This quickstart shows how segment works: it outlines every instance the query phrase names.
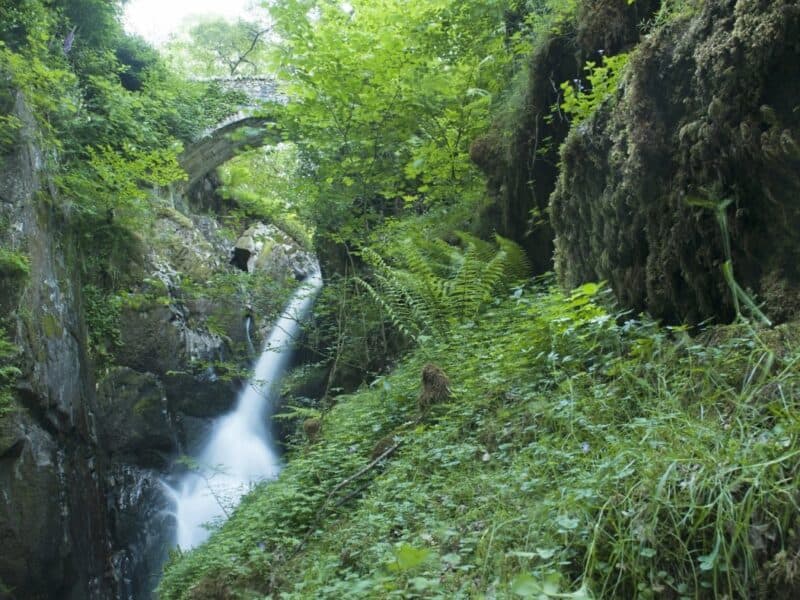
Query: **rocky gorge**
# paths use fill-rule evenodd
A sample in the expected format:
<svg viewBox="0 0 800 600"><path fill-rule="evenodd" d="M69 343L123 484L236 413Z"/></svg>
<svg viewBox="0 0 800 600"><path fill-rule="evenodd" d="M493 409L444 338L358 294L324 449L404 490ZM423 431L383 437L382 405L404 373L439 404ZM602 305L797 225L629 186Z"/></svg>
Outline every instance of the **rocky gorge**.
<svg viewBox="0 0 800 600"><path fill-rule="evenodd" d="M66 223L71 213L54 208L58 192L44 169L48 149L37 146L36 125L21 96L15 110L25 124L22 144L3 160L6 174L0 190L2 215L11 247L27 251L31 269L24 283L5 273L2 282L5 308L20 307L15 334L24 341L21 374L16 383L17 404L2 420L0 435L0 546L16 549L0 557L0 580L7 589L27 598L147 598L171 542L169 509L159 484L177 456L194 448L204 436L211 419L229 409L242 380L231 368L251 364L246 321L253 322L251 344L258 346L294 284L315 269L314 255L273 226L257 222L239 236L222 228L218 215L196 212L187 199L199 193L172 189L152 192L159 211L148 234L147 251L130 253L128 268L138 275L119 310L115 339L100 340L90 359L86 326L87 301L82 284L80 261ZM213 278L235 279L237 273L250 275L260 285L248 288L233 283L214 298L192 292L191 285L207 285Z"/></svg>
<svg viewBox="0 0 800 600"><path fill-rule="evenodd" d="M790 598L800 584L798 378L800 135L800 4L795 0L534 0L517 2L319 3L319 14L300 1L274 2L276 80L246 79L246 87L266 96L287 88L295 95L245 111L208 79L188 83L167 69L155 50L122 32L114 4L88 0L26 0L24 7L0 2L0 521L0 598L88 600L163 598L546 597ZM185 475L211 476L192 465L219 417L233 409L259 352L301 279L317 279L317 256L327 283L288 414L269 424L261 407L244 415L233 432L274 427L292 456L279 480L255 490L214 534L193 536L195 550L173 552L175 498ZM442 402L424 401L418 376L442 372ZM84 47L66 47L77 30Z"/></svg>

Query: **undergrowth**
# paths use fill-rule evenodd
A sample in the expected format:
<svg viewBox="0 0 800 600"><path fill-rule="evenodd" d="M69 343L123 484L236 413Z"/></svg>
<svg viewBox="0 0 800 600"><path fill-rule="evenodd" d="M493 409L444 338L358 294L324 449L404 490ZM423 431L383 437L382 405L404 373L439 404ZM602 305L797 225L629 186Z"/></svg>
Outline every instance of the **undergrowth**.
<svg viewBox="0 0 800 600"><path fill-rule="evenodd" d="M587 61L584 67L588 88L584 86L581 78L559 84L563 95L563 100L559 107L555 107L554 111L559 108L569 117L573 125L577 125L587 119L605 102L611 98L617 89L629 57L629 53L622 53L612 57L603 56L599 65L594 61Z"/></svg>
<svg viewBox="0 0 800 600"><path fill-rule="evenodd" d="M4 416L7 412L13 410L13 386L17 378L21 373L17 364L19 352L18 348L8 339L6 329L0 326L0 417Z"/></svg>
<svg viewBox="0 0 800 600"><path fill-rule="evenodd" d="M370 282L359 277L357 281L402 333L420 343L431 335L444 335L455 323L473 319L498 295L502 296L514 285L525 280L530 272L529 263L523 249L514 242L496 235L496 245L463 232L457 234L464 248L455 247L440 239L425 239L420 236L408 237L391 249L394 256L391 264L372 248L366 247L361 253L362 260L371 267Z"/></svg>
<svg viewBox="0 0 800 600"><path fill-rule="evenodd" d="M587 285L568 295L543 284L517 292L478 317L420 345L392 374L351 395L342 397L322 418L321 439L312 444L297 438L281 477L248 495L230 520L205 545L188 554L173 554L159 589L162 598L392 598L699 598L790 597L800 581L800 545L797 538L798 456L797 390L800 385L798 333L791 325L757 331L745 324L715 328L692 339L682 328L666 328L604 308L607 296L599 286ZM449 377L454 398L421 420L416 405L421 367L431 361L443 367ZM383 449L398 448L355 478Z"/></svg>

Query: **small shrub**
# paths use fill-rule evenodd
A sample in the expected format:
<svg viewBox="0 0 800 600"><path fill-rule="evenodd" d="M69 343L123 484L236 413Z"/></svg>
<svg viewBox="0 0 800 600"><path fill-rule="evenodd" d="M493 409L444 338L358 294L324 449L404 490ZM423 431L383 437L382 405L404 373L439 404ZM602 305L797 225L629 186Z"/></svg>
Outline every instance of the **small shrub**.
<svg viewBox="0 0 800 600"><path fill-rule="evenodd" d="M4 248L0 248L0 277L15 279L26 277L30 272L30 265L28 257L22 253L9 250Z"/></svg>
<svg viewBox="0 0 800 600"><path fill-rule="evenodd" d="M565 113L569 116L573 124L576 125L586 120L605 102L613 95L619 84L620 78L629 57L629 53L621 53L611 57L603 56L599 65L593 61L587 61L584 69L588 83L588 88L584 86L581 79L563 82L560 86L563 94L563 100L559 107Z"/></svg>

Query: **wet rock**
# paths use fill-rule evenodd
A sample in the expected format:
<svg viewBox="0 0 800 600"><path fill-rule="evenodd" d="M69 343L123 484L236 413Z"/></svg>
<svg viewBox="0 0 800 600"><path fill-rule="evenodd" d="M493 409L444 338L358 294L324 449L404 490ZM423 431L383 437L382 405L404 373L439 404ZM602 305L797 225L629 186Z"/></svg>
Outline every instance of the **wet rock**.
<svg viewBox="0 0 800 600"><path fill-rule="evenodd" d="M265 273L281 282L289 277L302 280L314 271L316 263L314 256L302 247L290 237L273 225L269 224L257 223L244 232L237 241L234 247L231 263L241 270L252 273L257 272Z"/></svg>
<svg viewBox="0 0 800 600"><path fill-rule="evenodd" d="M178 416L178 425L182 435L181 440L184 453L191 456L197 456L200 452L207 441L213 429L213 420L209 418L195 417L184 413Z"/></svg>
<svg viewBox="0 0 800 600"><path fill-rule="evenodd" d="M45 177L43 149L39 148L35 120L19 94L13 111L22 124L18 146L8 155L2 156L4 176L0 182L3 216L12 224L5 240L27 255L30 271L26 284L16 291L18 307L11 332L22 351L20 362L21 372L13 412L0 419L0 448L0 543L6 551L0 553L0 580L19 598L60 598L101 599L111 595L111 582L107 567L110 543L102 477L105 465L96 455L89 421L94 386L87 358L80 286L80 265L76 255L69 213L62 211L55 186Z"/></svg>
<svg viewBox="0 0 800 600"><path fill-rule="evenodd" d="M183 334L179 314L169 307L161 306L144 307L140 310L124 309L120 323L121 343L120 347L115 353L115 360L118 364L143 372L152 372L160 375L170 371L180 370L184 363L186 343Z"/></svg>
<svg viewBox="0 0 800 600"><path fill-rule="evenodd" d="M124 454L127 461L144 466L163 466L168 462L170 454L176 450L176 443L168 410L165 391L160 381L153 374L136 372L124 366L112 370L99 385L94 416L96 434L100 447L114 458Z"/></svg>
<svg viewBox="0 0 800 600"><path fill-rule="evenodd" d="M43 597L52 590L61 589L69 546L65 541L67 534L62 514L64 497L59 476L57 446L54 439L21 411L0 420L0 547L6 549L0 553L0 582L12 589L23 590L23 597Z"/></svg>
<svg viewBox="0 0 800 600"><path fill-rule="evenodd" d="M112 491L109 496L109 516L116 539L121 541L111 559L115 572L116 597L122 600L139 600L151 597L160 577L160 570L173 543L174 518L164 486L157 471L119 463L111 466L107 480L107 488Z"/></svg>
<svg viewBox="0 0 800 600"><path fill-rule="evenodd" d="M167 395L170 411L200 416L215 416L229 409L235 397L237 387L235 381L228 380L217 373L214 364L234 357L229 343L220 336L198 328L192 328L186 322L191 318L201 322L209 315L188 313L186 307L166 306L152 306L136 311L127 309L123 314L120 330L122 344L115 354L116 362L136 371L154 373L162 382Z"/></svg>

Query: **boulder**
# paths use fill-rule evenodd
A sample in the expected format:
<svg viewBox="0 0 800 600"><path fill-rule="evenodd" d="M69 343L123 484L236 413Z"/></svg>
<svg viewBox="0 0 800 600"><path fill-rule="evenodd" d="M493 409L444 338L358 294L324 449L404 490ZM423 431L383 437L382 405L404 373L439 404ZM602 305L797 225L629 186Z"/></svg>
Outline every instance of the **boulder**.
<svg viewBox="0 0 800 600"><path fill-rule="evenodd" d="M245 231L237 241L234 247L231 262L241 270L252 273L257 272L265 273L279 281L284 281L290 277L300 280L311 274L316 267L316 261L314 255L299 245L296 241L272 224L257 223Z"/></svg>

